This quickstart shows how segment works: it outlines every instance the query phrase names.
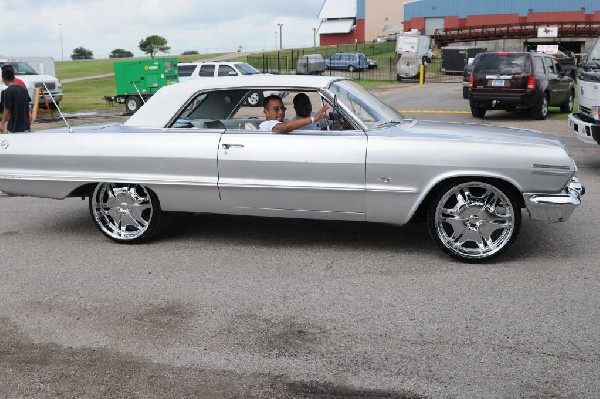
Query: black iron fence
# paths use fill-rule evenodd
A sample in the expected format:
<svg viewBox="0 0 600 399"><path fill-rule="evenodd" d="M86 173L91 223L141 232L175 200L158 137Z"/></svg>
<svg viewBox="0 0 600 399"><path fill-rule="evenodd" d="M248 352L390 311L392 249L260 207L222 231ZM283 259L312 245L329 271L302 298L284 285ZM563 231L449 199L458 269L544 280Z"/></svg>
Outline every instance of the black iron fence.
<svg viewBox="0 0 600 399"><path fill-rule="evenodd" d="M290 52L252 56L247 56L247 62L264 73L279 74L296 74L298 69L324 75L349 77L359 80L400 82L409 83L419 83L419 77L421 61L414 59L404 60L396 58L395 53L391 55L387 52L376 54L365 54L369 60L375 62L372 68L359 70L355 68L351 71L347 69L333 69L321 68L323 72L308 63L314 62L309 58L301 56L312 54L321 54L324 60L338 51L328 48L325 55L318 52L312 53L305 50L295 50ZM424 62L424 83L457 83L462 82L462 72L446 72L442 70L442 63L440 58L433 58L430 63ZM337 46L341 52L346 52L350 46L353 52L354 45ZM308 64L304 65L297 66L299 62Z"/></svg>

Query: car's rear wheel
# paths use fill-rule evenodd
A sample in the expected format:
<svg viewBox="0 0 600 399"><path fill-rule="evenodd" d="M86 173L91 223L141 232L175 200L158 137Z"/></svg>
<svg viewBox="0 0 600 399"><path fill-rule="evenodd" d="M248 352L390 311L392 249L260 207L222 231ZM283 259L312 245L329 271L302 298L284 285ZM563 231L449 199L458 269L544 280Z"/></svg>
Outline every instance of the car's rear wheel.
<svg viewBox="0 0 600 399"><path fill-rule="evenodd" d="M463 87L463 99L468 99L468 89L467 87Z"/></svg>
<svg viewBox="0 0 600 399"><path fill-rule="evenodd" d="M430 234L435 242L444 252L457 259L468 262L480 262L495 258L503 254L514 242L519 232L521 221L521 212L514 195L501 184L477 180L451 182L445 185L435 193L428 210L428 226Z"/></svg>
<svg viewBox="0 0 600 399"><path fill-rule="evenodd" d="M541 120L543 120L547 118L548 114L548 95L544 93L544 94L540 102L534 110L533 115L534 119Z"/></svg>
<svg viewBox="0 0 600 399"><path fill-rule="evenodd" d="M471 108L471 112L473 117L482 118L484 117L486 113L486 109L485 108L472 105L469 107Z"/></svg>
<svg viewBox="0 0 600 399"><path fill-rule="evenodd" d="M144 242L158 231L163 217L158 198L151 190L142 185L121 183L99 183L89 200L89 209L93 220L100 231L109 238L120 243L137 243Z"/></svg>
<svg viewBox="0 0 600 399"><path fill-rule="evenodd" d="M561 112L566 113L570 113L573 111L574 101L574 91L570 91L567 99L566 100L560 107Z"/></svg>

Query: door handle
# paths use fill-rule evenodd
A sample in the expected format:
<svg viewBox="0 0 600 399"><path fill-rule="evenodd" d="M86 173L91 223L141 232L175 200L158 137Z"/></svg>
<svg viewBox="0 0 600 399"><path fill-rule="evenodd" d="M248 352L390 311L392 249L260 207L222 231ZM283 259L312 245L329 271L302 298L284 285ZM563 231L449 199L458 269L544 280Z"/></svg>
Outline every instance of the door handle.
<svg viewBox="0 0 600 399"><path fill-rule="evenodd" d="M242 148L245 146L241 144L222 144L222 147L227 150L227 149L234 148Z"/></svg>

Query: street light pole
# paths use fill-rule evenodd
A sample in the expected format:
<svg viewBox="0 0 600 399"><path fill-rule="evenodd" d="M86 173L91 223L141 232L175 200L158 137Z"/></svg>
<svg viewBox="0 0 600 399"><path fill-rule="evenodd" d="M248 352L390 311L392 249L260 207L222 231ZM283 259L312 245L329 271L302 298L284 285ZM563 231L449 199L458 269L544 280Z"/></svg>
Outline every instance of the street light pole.
<svg viewBox="0 0 600 399"><path fill-rule="evenodd" d="M317 28L313 27L312 30L313 28L313 35L314 47L316 47L316 32Z"/></svg>
<svg viewBox="0 0 600 399"><path fill-rule="evenodd" d="M284 49L283 48L282 43L282 28L283 24L281 23L276 24L279 26L279 36L280 46L280 50Z"/></svg>
<svg viewBox="0 0 600 399"><path fill-rule="evenodd" d="M61 49L61 61L64 61L63 41L62 38L62 24L59 24L59 33Z"/></svg>

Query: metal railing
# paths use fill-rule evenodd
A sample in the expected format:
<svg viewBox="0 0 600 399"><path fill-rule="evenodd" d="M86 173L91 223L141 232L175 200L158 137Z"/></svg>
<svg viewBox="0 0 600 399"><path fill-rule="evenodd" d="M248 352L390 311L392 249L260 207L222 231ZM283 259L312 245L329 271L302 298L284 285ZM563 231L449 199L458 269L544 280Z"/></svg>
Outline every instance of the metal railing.
<svg viewBox="0 0 600 399"><path fill-rule="evenodd" d="M395 56L382 55L382 56L375 55L367 57L377 63L377 67L370 69L365 69L352 71L337 69L325 69L319 74L331 76L342 76L352 78L356 80L379 81L385 81L403 83L419 83L419 63L413 66L409 66L408 70L401 68L399 77L398 60ZM296 70L299 56L297 54L293 57L288 54L284 55L269 55L265 54L258 56L247 56L247 62L252 65L263 73L280 74L296 74ZM430 63L426 63L424 70L425 74L424 79L424 83L457 83L462 82L462 72L444 72L441 67L442 63L440 58L433 58ZM309 65L304 65L303 70L307 70L314 71L314 67ZM300 56L304 54L300 51Z"/></svg>

